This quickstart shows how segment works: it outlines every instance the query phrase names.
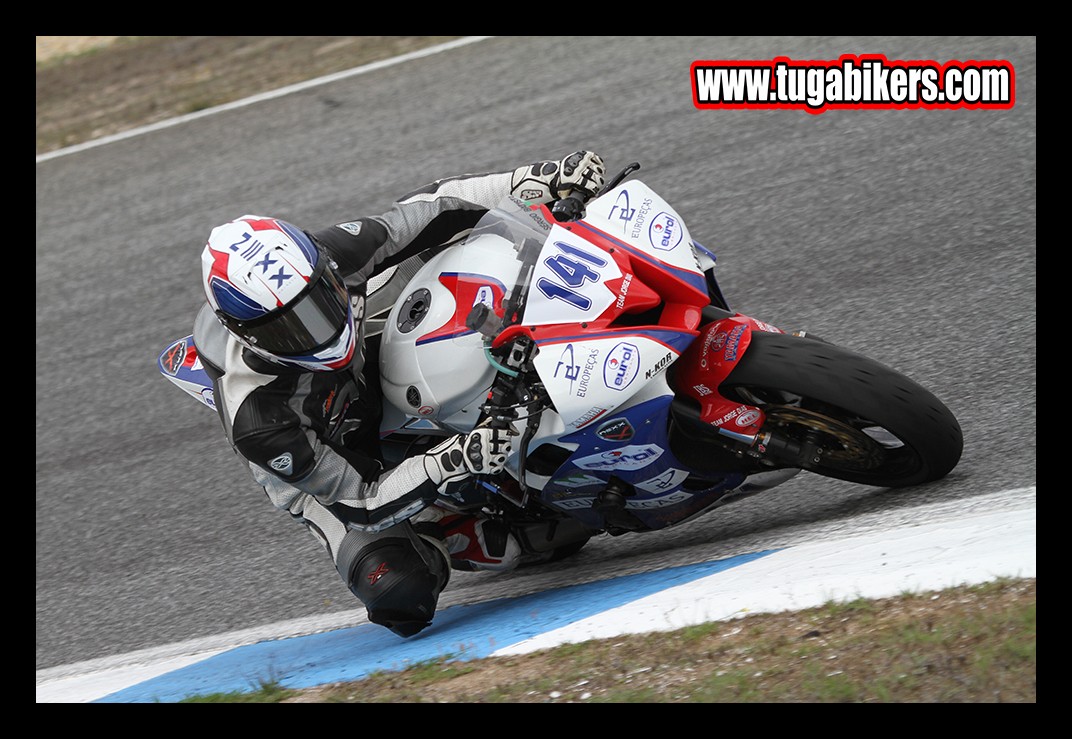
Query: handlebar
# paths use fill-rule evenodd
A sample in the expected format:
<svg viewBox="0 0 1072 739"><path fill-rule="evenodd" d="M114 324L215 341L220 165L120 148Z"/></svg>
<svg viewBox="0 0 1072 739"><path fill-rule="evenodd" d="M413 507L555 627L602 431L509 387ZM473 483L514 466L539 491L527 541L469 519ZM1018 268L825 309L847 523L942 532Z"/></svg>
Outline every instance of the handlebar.
<svg viewBox="0 0 1072 739"><path fill-rule="evenodd" d="M584 202L583 195L578 192L574 192L565 198L557 201L551 206L551 212L555 219L560 222L576 220L584 210Z"/></svg>
<svg viewBox="0 0 1072 739"><path fill-rule="evenodd" d="M557 201L551 206L551 213L559 222L576 220L583 212L585 203L584 195L578 191L574 191L565 198ZM600 190L594 197L598 197L616 187L630 174L640 168L639 162L633 162L625 167Z"/></svg>

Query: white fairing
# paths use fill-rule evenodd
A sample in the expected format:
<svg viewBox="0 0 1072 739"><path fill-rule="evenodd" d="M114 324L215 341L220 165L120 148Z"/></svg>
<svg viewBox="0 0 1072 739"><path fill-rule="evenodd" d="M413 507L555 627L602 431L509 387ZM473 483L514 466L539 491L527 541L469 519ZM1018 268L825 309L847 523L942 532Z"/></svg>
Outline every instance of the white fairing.
<svg viewBox="0 0 1072 739"><path fill-rule="evenodd" d="M643 386L675 360L680 353L640 333L623 333L613 337L577 330L575 339L543 344L534 364L569 432L576 430L622 406ZM633 275L624 275L609 254L592 245L579 233L554 225L535 266L523 321L524 325L583 324L596 319L626 295ZM682 219L664 200L640 181L632 181L589 203L584 221L654 259L702 277ZM569 285L563 283L563 278L572 278Z"/></svg>
<svg viewBox="0 0 1072 739"><path fill-rule="evenodd" d="M620 407L657 374L670 364L677 354L663 345L639 335L631 334L626 337L587 339L543 346L534 364L568 432L578 429Z"/></svg>
<svg viewBox="0 0 1072 739"><path fill-rule="evenodd" d="M575 431L623 406L646 384L661 374L680 354L661 337L624 329L593 331L588 324L623 304L637 275L625 274L609 252L587 241L585 229L557 224L525 232L524 218L513 221L511 238L479 232L464 245L446 250L423 267L403 292L384 328L380 370L386 399L409 420L398 425L427 428L429 420L448 432L472 429L496 372L483 351L483 336L464 327L472 305L484 301L501 315L502 298L513 290L524 259L517 247L527 236L536 247L527 258L532 268L521 324L534 327L555 327L550 333L542 332L534 365L555 406L563 433ZM669 266L703 283L689 235L676 211L640 181L630 181L588 204L585 222L627 244L634 258ZM406 324L415 306L426 311L414 327Z"/></svg>
<svg viewBox="0 0 1072 739"><path fill-rule="evenodd" d="M381 380L386 400L409 418L433 421L444 429L457 432L470 430L477 421L480 405L485 399L496 372L485 356L482 336L466 328L465 321L474 304L484 302L501 313L502 298L515 281L520 266L512 243L501 237L489 234L471 240L462 248L449 249L431 260L414 277L392 310L384 328L380 358ZM420 308L427 312L411 327L405 323ZM455 298L455 290L460 297L472 301L459 305ZM422 290L428 291L413 300L406 300Z"/></svg>
<svg viewBox="0 0 1072 739"><path fill-rule="evenodd" d="M664 263L702 276L692 245L692 240L683 220L669 204L641 181L635 180L626 183L590 203L586 211L585 221L624 241Z"/></svg>
<svg viewBox="0 0 1072 739"><path fill-rule="evenodd" d="M552 229L534 266L531 288L522 322L526 325L576 324L595 320L616 301L619 295L606 284L623 276L615 261L606 253L591 244L579 235L556 224ZM570 278L567 284L563 278Z"/></svg>

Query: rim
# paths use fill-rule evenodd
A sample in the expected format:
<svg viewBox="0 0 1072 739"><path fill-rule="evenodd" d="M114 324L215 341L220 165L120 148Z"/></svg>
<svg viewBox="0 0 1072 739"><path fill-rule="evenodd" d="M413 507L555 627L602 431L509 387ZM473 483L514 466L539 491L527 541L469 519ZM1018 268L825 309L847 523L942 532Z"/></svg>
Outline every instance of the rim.
<svg viewBox="0 0 1072 739"><path fill-rule="evenodd" d="M800 444L805 453L801 467L821 474L825 471L840 473L856 480L872 478L888 479L906 477L918 471L922 465L921 457L895 432L874 419L865 418L844 409L808 398L778 390L737 386L732 389L745 402L762 408L767 416L764 428L791 439Z"/></svg>

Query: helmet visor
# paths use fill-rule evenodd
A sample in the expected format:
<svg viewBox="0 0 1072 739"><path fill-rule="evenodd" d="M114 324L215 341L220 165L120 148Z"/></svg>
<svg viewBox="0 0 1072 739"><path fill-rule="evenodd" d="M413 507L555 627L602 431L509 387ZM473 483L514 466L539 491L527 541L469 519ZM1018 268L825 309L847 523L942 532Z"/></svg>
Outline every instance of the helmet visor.
<svg viewBox="0 0 1072 739"><path fill-rule="evenodd" d="M350 305L348 292L340 277L327 264L328 260L323 258L305 290L294 302L255 320L228 324L230 328L260 350L279 355L305 355L329 345L338 338L350 317Z"/></svg>

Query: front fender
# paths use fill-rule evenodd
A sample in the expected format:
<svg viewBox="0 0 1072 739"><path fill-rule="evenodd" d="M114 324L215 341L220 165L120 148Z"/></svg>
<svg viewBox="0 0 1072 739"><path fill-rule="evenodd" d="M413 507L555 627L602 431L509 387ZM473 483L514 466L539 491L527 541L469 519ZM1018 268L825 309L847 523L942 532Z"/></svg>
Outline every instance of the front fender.
<svg viewBox="0 0 1072 739"><path fill-rule="evenodd" d="M699 336L678 360L674 375L675 392L694 401L699 406L699 420L711 426L720 433L748 443L753 442L765 420L765 413L759 408L723 397L718 389L747 351L754 331L784 333L780 328L739 313L712 322L701 328Z"/></svg>

